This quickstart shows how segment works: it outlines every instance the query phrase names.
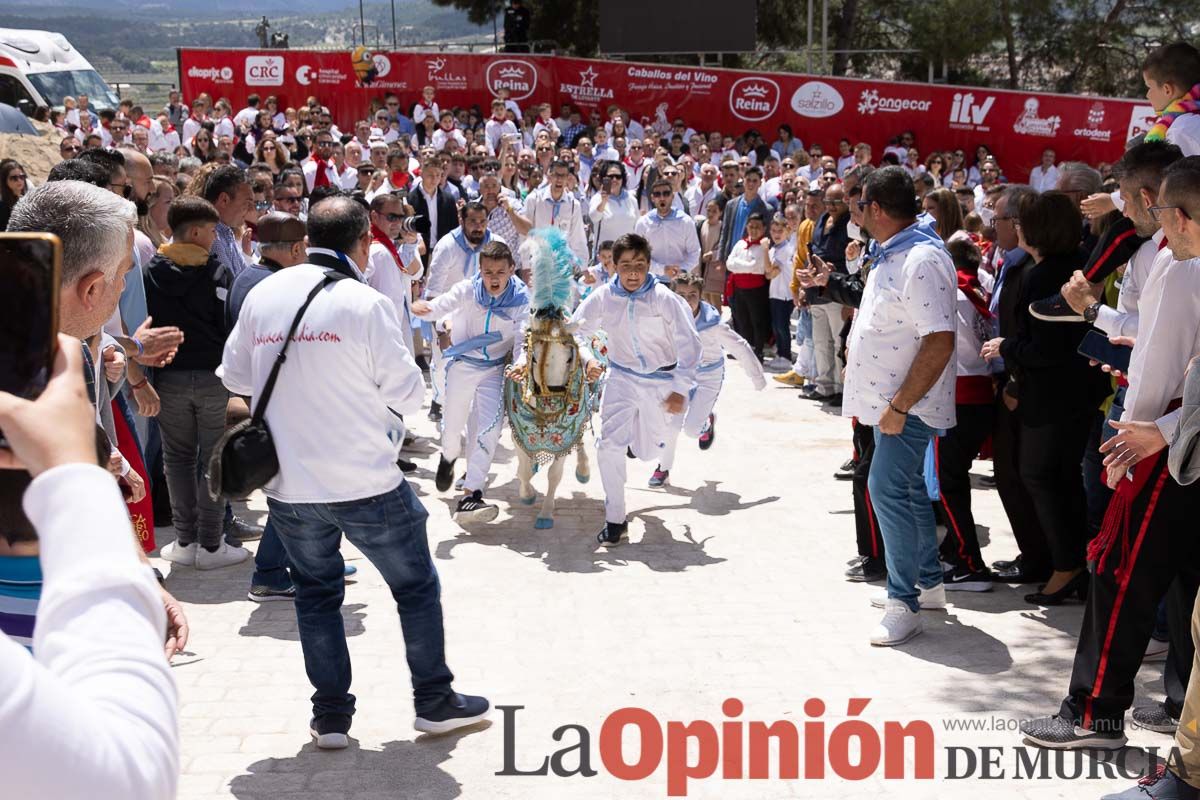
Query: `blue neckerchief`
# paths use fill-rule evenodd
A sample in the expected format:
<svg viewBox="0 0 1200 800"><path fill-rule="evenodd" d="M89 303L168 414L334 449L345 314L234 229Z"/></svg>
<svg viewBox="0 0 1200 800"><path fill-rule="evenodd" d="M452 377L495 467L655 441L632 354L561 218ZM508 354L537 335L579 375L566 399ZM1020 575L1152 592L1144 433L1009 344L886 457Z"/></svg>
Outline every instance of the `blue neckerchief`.
<svg viewBox="0 0 1200 800"><path fill-rule="evenodd" d="M486 358L486 347L499 342L503 338L501 333L494 331L490 331L469 338L444 350L442 355L448 359L454 359L474 350L483 350Z"/></svg>
<svg viewBox="0 0 1200 800"><path fill-rule="evenodd" d="M924 212L916 218L918 227L927 232L939 236L937 232L937 221L929 212Z"/></svg>
<svg viewBox="0 0 1200 800"><path fill-rule="evenodd" d="M654 286L658 281L655 275L648 273L645 282L636 291L631 292L624 288L620 281L619 273L613 275L609 283L613 293L619 297L634 299L645 295L653 291Z"/></svg>
<svg viewBox="0 0 1200 800"><path fill-rule="evenodd" d="M656 209L647 215L652 225L660 225L672 221L686 219L682 212L673 207L665 217L661 216Z"/></svg>
<svg viewBox="0 0 1200 800"><path fill-rule="evenodd" d="M500 297L494 297L487 292L479 274L473 280L474 299L478 305L488 310L489 314L494 314L508 320L513 319L505 310L529 305L530 300L528 290L523 282L515 276L510 277L508 284Z"/></svg>
<svg viewBox="0 0 1200 800"><path fill-rule="evenodd" d="M876 241L872 242L868 251L869 262L873 265L881 262L893 253L909 249L919 244L929 244L945 252L945 244L937 234L921 227L919 223L914 222L891 238L885 246Z"/></svg>
<svg viewBox="0 0 1200 800"><path fill-rule="evenodd" d="M699 314L695 317L696 331L701 332L717 326L721 320L721 314L716 308L706 302L701 300Z"/></svg>
<svg viewBox="0 0 1200 800"><path fill-rule="evenodd" d="M466 241L465 234L460 226L452 231L451 235L456 243L466 256L463 268L463 278L470 278L478 272L478 262L479 252L482 247L491 241L492 237L490 230L486 230L483 240L478 247L473 247Z"/></svg>

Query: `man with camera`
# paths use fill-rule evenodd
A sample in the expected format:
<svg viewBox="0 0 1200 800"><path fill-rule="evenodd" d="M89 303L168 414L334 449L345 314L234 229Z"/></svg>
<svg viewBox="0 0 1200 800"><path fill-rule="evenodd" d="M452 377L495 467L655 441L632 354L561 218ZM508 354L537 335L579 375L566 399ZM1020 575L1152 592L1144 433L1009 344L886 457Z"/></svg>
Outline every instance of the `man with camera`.
<svg viewBox="0 0 1200 800"><path fill-rule="evenodd" d="M365 284L361 277L368 264L372 236L368 211L349 197L331 197L310 208L307 224L308 263L277 272L262 282L268 288L248 294L225 348L221 374L228 389L257 403L298 312L312 291L329 279L312 297L279 372L264 418L272 434L280 468L265 488L272 524L277 528L293 569L298 624L308 677L314 686L311 732L321 749L345 749L355 704L341 605L344 598L343 561L338 551L342 532L376 567L390 587L401 617L417 715L415 727L422 732L443 733L482 720L491 710L487 699L456 694L444 655L444 639L438 577L429 552L426 529L428 515L396 464L401 429L398 415L419 410L424 392L423 376L406 348L393 302Z"/></svg>
<svg viewBox="0 0 1200 800"><path fill-rule="evenodd" d="M372 239L368 261L364 276L369 284L392 300L401 324L402 340L409 352L413 353L411 318L412 289L413 282L420 279L423 267L419 251L420 238L415 225L417 219L407 215L405 203L399 196L391 194L375 195L370 204L370 215ZM397 239L403 240L397 246Z"/></svg>

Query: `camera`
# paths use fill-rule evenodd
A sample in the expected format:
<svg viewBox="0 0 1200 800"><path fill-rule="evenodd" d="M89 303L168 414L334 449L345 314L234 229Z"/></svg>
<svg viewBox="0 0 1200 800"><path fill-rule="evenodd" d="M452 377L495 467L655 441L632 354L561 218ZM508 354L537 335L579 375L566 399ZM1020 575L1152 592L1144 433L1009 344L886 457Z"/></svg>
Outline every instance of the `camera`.
<svg viewBox="0 0 1200 800"><path fill-rule="evenodd" d="M401 234L409 234L418 232L416 227L418 220L423 219L423 215L407 216L402 220L400 230Z"/></svg>

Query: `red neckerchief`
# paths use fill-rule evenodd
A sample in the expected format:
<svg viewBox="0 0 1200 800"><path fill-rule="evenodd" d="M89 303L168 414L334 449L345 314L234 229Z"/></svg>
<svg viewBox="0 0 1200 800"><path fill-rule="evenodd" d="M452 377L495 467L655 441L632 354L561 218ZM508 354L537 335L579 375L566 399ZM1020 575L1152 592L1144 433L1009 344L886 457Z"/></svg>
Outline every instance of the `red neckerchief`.
<svg viewBox="0 0 1200 800"><path fill-rule="evenodd" d="M406 188L412 178L407 172L403 171L393 172L389 174L389 183L395 188Z"/></svg>
<svg viewBox="0 0 1200 800"><path fill-rule="evenodd" d="M143 114L135 123L136 125L144 127L148 129L151 127L151 121L147 115Z"/></svg>
<svg viewBox="0 0 1200 800"><path fill-rule="evenodd" d="M986 320L991 320L993 316L989 309L989 304L976 273L962 269L957 269L957 276L958 287L972 304L981 317Z"/></svg>
<svg viewBox="0 0 1200 800"><path fill-rule="evenodd" d="M635 170L640 170L645 162L644 156L642 162L638 164L634 164L630 158L626 157L623 161L623 163Z"/></svg>
<svg viewBox="0 0 1200 800"><path fill-rule="evenodd" d="M329 186L330 182L326 170L328 162L318 156L313 152L312 159L317 166L314 182L314 188L325 186Z"/></svg>
<svg viewBox="0 0 1200 800"><path fill-rule="evenodd" d="M761 244L759 240L752 240L750 236L745 236L742 241L747 245L747 249L748 248Z"/></svg>
<svg viewBox="0 0 1200 800"><path fill-rule="evenodd" d="M491 117L492 121L497 122L495 123L503 124L507 121L507 117L501 118Z"/></svg>
<svg viewBox="0 0 1200 800"><path fill-rule="evenodd" d="M372 240L383 245L391 255L399 269L403 270L403 265L394 242L388 235L373 223L371 229Z"/></svg>

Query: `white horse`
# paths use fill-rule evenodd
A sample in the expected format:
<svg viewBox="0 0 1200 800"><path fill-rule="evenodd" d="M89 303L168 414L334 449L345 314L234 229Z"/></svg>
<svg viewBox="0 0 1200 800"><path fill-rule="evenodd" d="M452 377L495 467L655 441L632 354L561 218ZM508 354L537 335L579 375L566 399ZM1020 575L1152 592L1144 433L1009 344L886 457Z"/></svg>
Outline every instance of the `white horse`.
<svg viewBox="0 0 1200 800"><path fill-rule="evenodd" d="M534 334L529 337L528 359L528 398L543 397L564 397L571 390L573 382L578 386L579 354L565 325L558 321L535 319L532 326ZM557 488L561 481L567 451L552 456L547 473L547 488L535 524L535 529L549 529L553 527ZM531 482L537 468L535 461L517 438L518 434L514 428L514 441L518 455L519 501L525 505L534 505L538 495ZM581 484L590 480L590 464L582 440L575 446L576 460L575 477ZM546 445L555 445L553 432L542 440ZM550 457L544 450L539 452L539 463ZM553 428L555 421L549 421L548 425Z"/></svg>

